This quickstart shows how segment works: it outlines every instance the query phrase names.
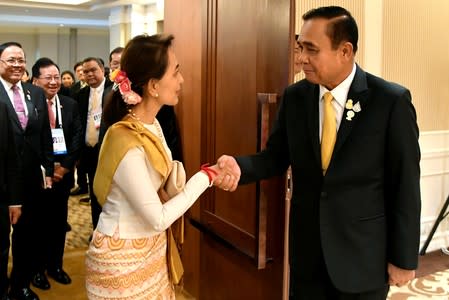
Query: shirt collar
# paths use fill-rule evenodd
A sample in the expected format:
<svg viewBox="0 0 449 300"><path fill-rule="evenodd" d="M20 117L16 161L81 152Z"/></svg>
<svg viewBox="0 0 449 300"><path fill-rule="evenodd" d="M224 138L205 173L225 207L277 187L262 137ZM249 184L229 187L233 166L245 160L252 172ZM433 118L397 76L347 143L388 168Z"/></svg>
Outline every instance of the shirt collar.
<svg viewBox="0 0 449 300"><path fill-rule="evenodd" d="M14 84L11 83L5 80L0 76L0 80L4 86L7 91L11 90L11 89ZM22 85L20 80L15 84L19 89L19 90L23 90Z"/></svg>
<svg viewBox="0 0 449 300"><path fill-rule="evenodd" d="M346 102L350 87L355 76L356 69L356 65L354 62L353 67L353 68L351 72L345 80L344 80L336 87L331 91L330 91L337 103L342 107L344 107ZM329 92L329 90L328 89L321 85L320 84L320 89L319 98L321 102L323 98L324 93Z"/></svg>

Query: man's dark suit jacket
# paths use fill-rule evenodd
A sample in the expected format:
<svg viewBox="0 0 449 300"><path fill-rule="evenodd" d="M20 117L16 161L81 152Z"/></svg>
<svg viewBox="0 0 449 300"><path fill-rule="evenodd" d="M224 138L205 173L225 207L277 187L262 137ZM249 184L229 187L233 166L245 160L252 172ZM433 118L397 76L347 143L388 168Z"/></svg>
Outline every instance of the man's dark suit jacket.
<svg viewBox="0 0 449 300"><path fill-rule="evenodd" d="M77 95L82 88L81 83L81 81L78 81L72 85L69 91L69 95L68 96L72 97L74 99L78 98L77 97Z"/></svg>
<svg viewBox="0 0 449 300"><path fill-rule="evenodd" d="M357 67L356 73L347 97L362 107L351 120L346 119L348 108L344 111L333 154L327 173L323 177L321 165L319 127L319 86L304 80L290 86L285 91L276 120L265 151L255 155L237 158L242 174L240 183L246 183L281 174L291 165L293 174L293 193L291 201L290 226L290 250L291 284L294 288L298 279L308 279L320 276L326 269L335 287L344 292L356 293L380 288L387 283L387 261L403 269L416 269L420 234L420 153L416 117L409 90L374 76Z"/></svg>
<svg viewBox="0 0 449 300"><path fill-rule="evenodd" d="M74 178L73 174L75 163L79 158L82 142L81 136L82 132L78 107L78 104L71 98L60 95L58 96L61 107L62 124L67 152L66 154L55 155L55 162L59 162L61 166L69 170L63 177L61 181L54 183L52 189L46 190L44 196L42 203L36 210L43 219L44 233L40 235L40 240L44 245L36 250L38 257L35 262L38 271L61 269L62 265L66 235L66 229L68 209L68 201L70 193L70 189L73 185ZM61 128L61 120L58 107L56 107L56 128Z"/></svg>
<svg viewBox="0 0 449 300"><path fill-rule="evenodd" d="M44 166L47 176L53 176L53 147L48 115L48 110L44 90L29 83L22 83L26 103L28 111L28 122L26 128L22 129L18 118L14 108L2 83L0 86L0 101L4 102L7 106L14 135L18 154L21 157L22 167L24 171L24 178L25 182L28 187L34 186L42 183L42 175L40 165Z"/></svg>
<svg viewBox="0 0 449 300"><path fill-rule="evenodd" d="M17 154L10 118L6 104L0 101L0 189L0 299L7 292L8 286L8 266L10 243L10 225L9 206L14 205L22 204L22 198L21 193L23 189L22 173L19 167L19 157Z"/></svg>
<svg viewBox="0 0 449 300"><path fill-rule="evenodd" d="M79 111L77 102L71 98L62 95L58 95L62 109L61 107L62 119L62 126L67 149L67 154L55 156L55 161L59 162L61 166L72 171L74 170L75 163L79 158L83 141L82 136L82 128ZM56 123L56 128L59 128L58 119Z"/></svg>
<svg viewBox="0 0 449 300"><path fill-rule="evenodd" d="M19 163L20 157L17 155L14 137L12 129L11 122L8 121L10 118L6 104L0 101L0 120L3 120L0 123L0 202L5 206L21 204L22 196L22 176L19 167Z"/></svg>

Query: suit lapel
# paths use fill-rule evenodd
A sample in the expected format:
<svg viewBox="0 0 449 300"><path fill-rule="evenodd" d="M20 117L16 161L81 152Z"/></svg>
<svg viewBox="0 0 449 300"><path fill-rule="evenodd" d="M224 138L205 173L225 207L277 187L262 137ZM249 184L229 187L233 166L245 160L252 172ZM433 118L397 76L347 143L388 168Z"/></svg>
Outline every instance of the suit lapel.
<svg viewBox="0 0 449 300"><path fill-rule="evenodd" d="M12 104L7 92L4 86L0 82L0 99L2 99L4 103L6 103L8 110L9 117L13 119L13 124L15 124L15 130L18 130L19 132L23 132L21 125L16 112L13 105Z"/></svg>
<svg viewBox="0 0 449 300"><path fill-rule="evenodd" d="M319 104L318 100L319 94L319 85L312 85L305 97L309 101L306 101L307 109L307 118L308 132L310 133L310 137L314 154L317 162L321 164L321 156L319 132Z"/></svg>
<svg viewBox="0 0 449 300"><path fill-rule="evenodd" d="M350 88L347 99L353 101L353 104L359 103L361 110L360 112L356 112L352 118L347 118L347 114L351 109L345 107L339 129L338 128L337 138L333 153L333 157L337 153L344 143L351 132L353 127L356 125L359 119L359 114L367 107L367 103L369 99L369 91L366 80L366 73L361 69L357 66L356 74Z"/></svg>
<svg viewBox="0 0 449 300"><path fill-rule="evenodd" d="M35 104L34 104L32 98L33 100L32 93L28 87L29 86L23 85L24 91L25 102L27 106L28 112L28 120L27 125L25 129L29 127L32 122L37 118L37 112Z"/></svg>

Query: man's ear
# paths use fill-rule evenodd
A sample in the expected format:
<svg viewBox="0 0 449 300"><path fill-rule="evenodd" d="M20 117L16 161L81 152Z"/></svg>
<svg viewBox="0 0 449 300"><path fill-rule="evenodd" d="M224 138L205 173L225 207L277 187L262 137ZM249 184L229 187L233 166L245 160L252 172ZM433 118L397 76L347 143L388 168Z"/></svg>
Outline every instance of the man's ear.
<svg viewBox="0 0 449 300"><path fill-rule="evenodd" d="M346 42L342 44L341 49L343 57L347 59L353 57L353 47L352 43L348 42Z"/></svg>

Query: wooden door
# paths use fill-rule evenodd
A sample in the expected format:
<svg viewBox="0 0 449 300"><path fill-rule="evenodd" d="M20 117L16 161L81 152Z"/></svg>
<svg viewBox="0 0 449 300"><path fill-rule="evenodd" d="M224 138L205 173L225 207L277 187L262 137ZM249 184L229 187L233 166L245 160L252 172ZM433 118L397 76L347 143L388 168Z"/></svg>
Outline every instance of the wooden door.
<svg viewBox="0 0 449 300"><path fill-rule="evenodd" d="M264 147L283 90L291 80L291 52L289 48L294 28L294 0L193 0L189 1L165 0L165 32L175 34L175 49L185 80L183 93L180 103L176 108L181 127L186 168L189 175L193 174L202 162L213 162L222 154L240 155L254 153ZM284 214L285 192L284 178L280 177L240 187L233 194L216 189L209 189L189 212L185 244L182 256L186 270L184 288L198 299L281 299L283 287Z"/></svg>

